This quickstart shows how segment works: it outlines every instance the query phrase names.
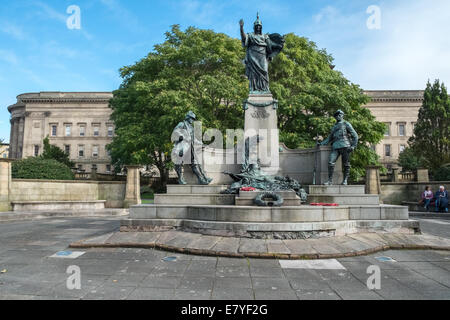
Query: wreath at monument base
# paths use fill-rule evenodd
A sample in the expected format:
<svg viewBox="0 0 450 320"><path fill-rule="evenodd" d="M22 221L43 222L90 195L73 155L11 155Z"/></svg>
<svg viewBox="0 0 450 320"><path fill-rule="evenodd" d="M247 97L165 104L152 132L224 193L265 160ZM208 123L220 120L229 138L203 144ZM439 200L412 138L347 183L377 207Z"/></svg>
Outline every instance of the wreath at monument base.
<svg viewBox="0 0 450 320"><path fill-rule="evenodd" d="M273 192L266 192L260 194L256 197L254 201L257 206L273 206L278 207L282 205L284 201L282 197L280 195ZM272 201L267 201L264 199L272 199Z"/></svg>

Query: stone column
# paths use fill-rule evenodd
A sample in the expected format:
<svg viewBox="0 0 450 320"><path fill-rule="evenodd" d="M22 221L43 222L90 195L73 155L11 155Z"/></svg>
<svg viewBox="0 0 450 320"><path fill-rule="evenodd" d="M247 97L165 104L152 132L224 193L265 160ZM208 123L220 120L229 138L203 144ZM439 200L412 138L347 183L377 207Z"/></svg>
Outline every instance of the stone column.
<svg viewBox="0 0 450 320"><path fill-rule="evenodd" d="M400 178L399 180L399 168L393 168L392 171L392 182L399 182Z"/></svg>
<svg viewBox="0 0 450 320"><path fill-rule="evenodd" d="M15 119L14 118L10 120L11 126L10 143L10 147L9 158L15 159L16 158L17 142L17 123Z"/></svg>
<svg viewBox="0 0 450 320"><path fill-rule="evenodd" d="M248 100L244 103L245 115L245 124L244 128L245 132L245 137L259 135L263 138L258 145L257 149L258 157L260 160L261 169L268 174L276 174L280 170L279 159L279 136L277 122L277 101L273 99L272 94L250 94Z"/></svg>
<svg viewBox="0 0 450 320"><path fill-rule="evenodd" d="M9 159L0 159L0 212L11 211L10 194L11 190L11 165L13 160Z"/></svg>
<svg viewBox="0 0 450 320"><path fill-rule="evenodd" d="M128 208L133 205L141 204L140 187L140 174L139 170L142 166L133 166L129 165L131 166L126 166L127 170L127 175L126 192L124 202L124 208Z"/></svg>
<svg viewBox="0 0 450 320"><path fill-rule="evenodd" d="M429 182L429 178L428 169L424 168L417 168L416 177L416 181L419 182Z"/></svg>
<svg viewBox="0 0 450 320"><path fill-rule="evenodd" d="M365 193L368 194L381 194L380 170L380 166L370 166L366 167L366 174Z"/></svg>
<svg viewBox="0 0 450 320"><path fill-rule="evenodd" d="M24 136L25 122L25 118L23 117L22 116L19 120L18 136L17 153L17 158L20 159L22 158L23 152Z"/></svg>

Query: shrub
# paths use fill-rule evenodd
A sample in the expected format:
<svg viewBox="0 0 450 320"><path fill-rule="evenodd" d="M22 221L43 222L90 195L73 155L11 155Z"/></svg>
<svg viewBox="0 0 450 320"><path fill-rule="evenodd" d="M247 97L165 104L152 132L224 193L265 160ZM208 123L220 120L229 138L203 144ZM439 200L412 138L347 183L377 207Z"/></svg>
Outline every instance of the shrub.
<svg viewBox="0 0 450 320"><path fill-rule="evenodd" d="M19 179L30 179L53 180L73 180L74 176L70 168L67 166L55 160L51 159L43 159L39 157L31 157L29 158L13 162L12 167L12 178Z"/></svg>
<svg viewBox="0 0 450 320"><path fill-rule="evenodd" d="M448 165L439 168L433 172L433 176L435 181L450 181L450 165Z"/></svg>

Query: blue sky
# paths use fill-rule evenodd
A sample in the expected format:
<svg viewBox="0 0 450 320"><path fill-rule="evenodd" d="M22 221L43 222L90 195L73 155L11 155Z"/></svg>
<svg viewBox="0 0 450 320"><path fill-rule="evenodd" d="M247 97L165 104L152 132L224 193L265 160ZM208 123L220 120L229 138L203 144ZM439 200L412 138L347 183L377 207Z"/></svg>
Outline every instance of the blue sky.
<svg viewBox="0 0 450 320"><path fill-rule="evenodd" d="M423 89L427 80L439 78L448 86L450 82L450 0L391 0L387 1L365 0L295 0L291 1L241 0L163 0L1 0L0 5L0 137L9 142L9 114L6 107L14 103L18 94L28 92L51 91L112 91L122 83L117 70L123 66L132 64L142 58L158 43L164 41L164 33L174 24L180 24L184 28L192 26L223 32L233 37L239 38L238 20L243 17L249 32L259 10L265 32L294 33L309 38L334 56L336 66L348 79L366 89ZM81 11L81 29L69 29L65 22L70 15L66 12L69 5L77 5ZM365 12L373 4L380 9L380 29L369 29L366 22L372 14Z"/></svg>

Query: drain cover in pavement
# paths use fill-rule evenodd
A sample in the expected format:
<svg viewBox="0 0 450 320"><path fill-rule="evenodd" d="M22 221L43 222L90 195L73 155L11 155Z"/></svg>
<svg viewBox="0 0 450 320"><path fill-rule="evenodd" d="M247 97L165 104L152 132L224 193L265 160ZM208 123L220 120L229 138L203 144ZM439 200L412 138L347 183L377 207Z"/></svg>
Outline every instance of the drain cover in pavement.
<svg viewBox="0 0 450 320"><path fill-rule="evenodd" d="M279 260L281 268L290 269L313 269L334 270L347 270L344 266L335 259L321 259L319 260Z"/></svg>
<svg viewBox="0 0 450 320"><path fill-rule="evenodd" d="M390 257L384 256L380 256L382 257L375 257L376 260L383 262L396 262L396 260L395 260Z"/></svg>
<svg viewBox="0 0 450 320"><path fill-rule="evenodd" d="M166 257L161 260L168 262L175 261L176 261L177 258L175 257Z"/></svg>
<svg viewBox="0 0 450 320"><path fill-rule="evenodd" d="M74 259L79 257L85 253L86 252L76 251L60 251L51 256L49 257L56 258L61 258Z"/></svg>

